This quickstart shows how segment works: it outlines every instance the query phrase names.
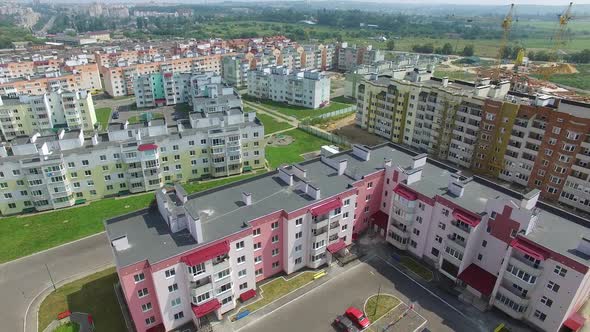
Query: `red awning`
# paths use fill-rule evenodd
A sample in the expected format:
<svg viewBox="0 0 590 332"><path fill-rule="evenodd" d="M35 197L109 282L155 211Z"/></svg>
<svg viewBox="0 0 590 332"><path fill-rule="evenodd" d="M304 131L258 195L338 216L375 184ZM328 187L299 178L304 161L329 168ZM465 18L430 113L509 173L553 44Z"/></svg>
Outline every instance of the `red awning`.
<svg viewBox="0 0 590 332"><path fill-rule="evenodd" d="M405 187L400 185L397 185L394 189L393 191L402 197L408 200L413 201L417 199L417 194Z"/></svg>
<svg viewBox="0 0 590 332"><path fill-rule="evenodd" d="M452 213L453 217L460 221L464 222L473 227L477 226L479 224L480 220L480 219L467 213L464 211L457 209L455 209Z"/></svg>
<svg viewBox="0 0 590 332"><path fill-rule="evenodd" d="M550 253L536 245L524 239L519 237L519 238L513 240L510 245L514 248L536 259L541 260L545 260L550 257Z"/></svg>
<svg viewBox="0 0 590 332"><path fill-rule="evenodd" d="M193 304L192 308L193 312L197 318L200 318L220 308L221 304L218 299L215 298L203 304L195 306Z"/></svg>
<svg viewBox="0 0 590 332"><path fill-rule="evenodd" d="M381 211L378 211L372 216L373 220L373 224L378 226L379 228L383 229L387 229L387 227L389 216L385 213Z"/></svg>
<svg viewBox="0 0 590 332"><path fill-rule="evenodd" d="M241 302L244 302L256 296L256 291L253 289L251 289L241 294L240 297Z"/></svg>
<svg viewBox="0 0 590 332"><path fill-rule="evenodd" d="M146 330L146 332L165 332L166 330L163 324L164 323L160 323L160 324L153 326Z"/></svg>
<svg viewBox="0 0 590 332"><path fill-rule="evenodd" d="M474 264L471 264L464 270L459 274L458 278L484 295L488 296L492 293L497 277L478 266Z"/></svg>
<svg viewBox="0 0 590 332"><path fill-rule="evenodd" d="M327 247L328 252L333 253L331 254L336 253L341 250L345 248L346 248L346 242L345 244L344 240L340 239L339 241L329 245Z"/></svg>
<svg viewBox="0 0 590 332"><path fill-rule="evenodd" d="M333 200L325 203L319 206L315 207L311 209L311 214L314 216L322 215L327 213L332 210L333 210L342 206L342 201L338 198L337 198Z"/></svg>
<svg viewBox="0 0 590 332"><path fill-rule="evenodd" d="M157 150L158 148L159 147L155 144L142 144L138 146L138 151L144 151L153 150Z"/></svg>
<svg viewBox="0 0 590 332"><path fill-rule="evenodd" d="M184 256L180 260L189 266L193 266L214 258L221 255L227 254L229 251L229 244L226 242L222 242L208 247L203 249L199 249L191 254Z"/></svg>
<svg viewBox="0 0 590 332"><path fill-rule="evenodd" d="M567 327L573 331L579 331L584 325L586 320L583 316L578 313L574 313L562 324Z"/></svg>

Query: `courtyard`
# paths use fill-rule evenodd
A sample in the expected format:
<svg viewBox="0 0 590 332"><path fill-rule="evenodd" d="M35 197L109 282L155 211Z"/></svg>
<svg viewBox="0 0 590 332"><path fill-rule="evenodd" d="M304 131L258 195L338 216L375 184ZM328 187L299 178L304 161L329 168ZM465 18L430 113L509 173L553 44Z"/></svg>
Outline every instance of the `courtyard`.
<svg viewBox="0 0 590 332"><path fill-rule="evenodd" d="M347 270L311 291L291 301L237 330L243 332L257 332L276 331L279 325L282 332L301 331L332 331L331 323L336 316L342 313L350 306L370 309L376 307L366 300L377 294L389 295L400 302L394 302L393 309L389 309L383 314L379 314L375 317L383 316L371 325L370 331L405 331L421 331L425 328L434 331L483 331L487 329L476 326L464 315L450 304L421 287L378 256L373 256ZM407 310L410 304L414 304L414 310ZM366 312L369 317L373 316L373 312Z"/></svg>

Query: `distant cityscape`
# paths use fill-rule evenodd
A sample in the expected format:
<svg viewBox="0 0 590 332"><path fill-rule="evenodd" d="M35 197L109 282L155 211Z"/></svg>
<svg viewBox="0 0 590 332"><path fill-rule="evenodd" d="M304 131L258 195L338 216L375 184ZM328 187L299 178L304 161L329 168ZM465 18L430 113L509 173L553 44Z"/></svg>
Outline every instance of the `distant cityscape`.
<svg viewBox="0 0 590 332"><path fill-rule="evenodd" d="M87 2L73 7L36 0L0 4L0 87L0 225L6 232L0 262L22 261L36 270L1 287L4 291L29 287L12 310L15 316L26 306L24 322L10 322L11 329L55 331L251 331L294 330L384 331L392 327L402 331L585 331L590 310L590 89L586 84L590 49L578 46L566 52L570 32L580 44L587 39L580 28L567 28L574 17L572 3L561 12L552 47L525 47L509 38L529 39L512 25L519 21L512 5L502 14L467 19L449 14L435 19L391 12L339 9L311 10L313 1L259 5L207 2L191 5ZM76 263L58 272L50 255L60 247ZM528 16L528 31L542 37L548 28ZM97 292L72 303L59 292ZM419 33L409 46L407 31L397 30L400 21ZM26 278L47 274L50 285L39 285ZM4 263L0 268L19 275L24 267ZM433 44L427 35L440 32L444 42ZM30 263L32 257L43 257L49 264ZM105 261L94 267L87 256ZM38 302L27 293L43 294ZM291 318L305 311L310 318ZM482 33L480 40L465 37Z"/></svg>

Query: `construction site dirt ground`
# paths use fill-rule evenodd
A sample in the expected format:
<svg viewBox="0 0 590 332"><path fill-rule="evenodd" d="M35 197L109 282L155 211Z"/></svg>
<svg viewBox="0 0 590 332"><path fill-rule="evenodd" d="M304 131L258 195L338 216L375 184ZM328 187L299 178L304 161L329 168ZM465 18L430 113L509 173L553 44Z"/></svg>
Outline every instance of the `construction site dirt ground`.
<svg viewBox="0 0 590 332"><path fill-rule="evenodd" d="M330 130L330 132L336 135L340 136L344 138L353 144L360 144L369 146L373 146L388 141L385 139L369 133L357 126L353 122L335 129Z"/></svg>

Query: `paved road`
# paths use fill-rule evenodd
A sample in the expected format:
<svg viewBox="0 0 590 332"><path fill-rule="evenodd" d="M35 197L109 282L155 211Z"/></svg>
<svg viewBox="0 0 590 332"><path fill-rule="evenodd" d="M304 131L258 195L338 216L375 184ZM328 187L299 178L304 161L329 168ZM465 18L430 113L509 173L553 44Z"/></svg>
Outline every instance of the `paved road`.
<svg viewBox="0 0 590 332"><path fill-rule="evenodd" d="M319 332L330 331L330 324L334 317L345 310L347 306L354 305L362 308L366 298L377 293L380 285L382 293L393 294L406 303L414 302L418 313L428 320L427 327L433 331L478 331L463 316L420 287L378 258L373 258L367 264L363 263L319 287L300 298L282 307L269 315L246 326L239 332L266 332L276 331L279 325L281 332Z"/></svg>
<svg viewBox="0 0 590 332"><path fill-rule="evenodd" d="M54 280L58 285L71 280L101 269L113 264L112 254L105 233L101 233L94 236L40 253L0 265L0 320L2 324L0 330L18 332L23 331L25 313L30 304L45 290L51 290L51 284L45 264L47 265ZM36 332L37 325L35 305L32 305L27 316L26 332Z"/></svg>

